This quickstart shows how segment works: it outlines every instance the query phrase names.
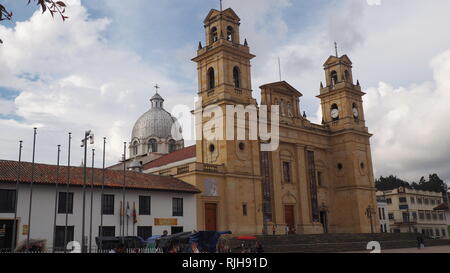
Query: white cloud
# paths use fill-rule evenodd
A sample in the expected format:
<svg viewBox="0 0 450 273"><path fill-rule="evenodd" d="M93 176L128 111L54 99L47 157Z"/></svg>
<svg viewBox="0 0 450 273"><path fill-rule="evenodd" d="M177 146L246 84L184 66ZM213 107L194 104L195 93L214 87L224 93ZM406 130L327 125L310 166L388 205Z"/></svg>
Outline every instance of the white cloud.
<svg viewBox="0 0 450 273"><path fill-rule="evenodd" d="M450 160L450 139L448 135L450 131L450 124L447 120L450 113L448 106L450 99L450 49L434 58L431 64L434 77L434 81L406 87L397 87L381 82L378 87L368 89L365 101L365 109L368 126L375 134L372 140L374 161L376 170L385 174L390 173L399 173L410 179L418 179L420 176L435 172L446 178L450 178L450 170L448 164Z"/></svg>
<svg viewBox="0 0 450 273"><path fill-rule="evenodd" d="M136 119L150 107L149 99L154 93L153 85L157 82L163 87L161 92L168 101L168 108L181 101L190 102L192 96L181 93L182 88L151 65L144 63L138 55L124 50L114 50L102 36L102 32L108 27L109 19L90 20L86 11L79 1L66 1L69 6L67 10L70 20L63 22L36 12L28 21L18 22L14 30L0 26L0 35L5 42L0 49L0 59L3 60L0 76L0 86L6 86L21 92L14 102L8 101L2 104L8 105L9 113L13 104L16 109L15 113L24 118L23 122L2 120L2 131L8 132L3 138L8 137L8 143L2 139L2 147L19 140L17 139L32 134L32 127L38 125L39 160L53 162L52 147L61 144L67 145L66 134L70 131L74 133L74 162L80 163L79 142L85 129L93 129L97 137L97 148L101 148L101 137L107 135L109 144L108 158L111 164L121 157L123 141L129 141L132 127ZM15 148L2 154L2 158L15 159L16 152ZM29 141L25 146L31 146Z"/></svg>

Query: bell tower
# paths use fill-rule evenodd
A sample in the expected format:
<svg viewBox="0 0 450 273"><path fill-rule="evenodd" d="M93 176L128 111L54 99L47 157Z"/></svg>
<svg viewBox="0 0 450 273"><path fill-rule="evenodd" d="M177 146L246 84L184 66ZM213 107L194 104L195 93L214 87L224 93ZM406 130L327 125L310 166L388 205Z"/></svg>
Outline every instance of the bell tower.
<svg viewBox="0 0 450 273"><path fill-rule="evenodd" d="M331 130L340 130L346 128L351 128L366 131L362 98L365 94L361 89L359 82L354 82L352 71L352 63L348 56L344 55L340 57L336 56L330 56L324 65L326 86L321 83L320 95L318 96L321 100L323 123L330 126Z"/></svg>
<svg viewBox="0 0 450 273"><path fill-rule="evenodd" d="M217 183L219 195L214 199L206 197L201 201L200 208L212 202L217 205L218 218L217 223L219 230L231 230L235 234L259 234L262 229L262 197L259 159L260 147L259 140L250 136L251 129L250 116L257 116L257 101L252 97L251 74L251 61L255 56L250 53L250 49L246 40L241 41L240 32L240 19L232 9L221 10L211 9L204 21L204 27L206 39L206 44L199 43L197 56L191 60L197 63L198 75L198 96L201 101L196 105L195 114L197 134L198 139L196 143L196 161L209 169L214 168L222 170L223 181ZM203 213L200 217L200 227L204 223L212 219L202 219ZM212 107L221 111L205 114ZM215 135L212 139L206 136L214 131ZM245 138L239 137L238 132L244 132ZM200 180L197 185L201 188L204 181ZM204 207L205 211L204 215L208 215L208 209ZM209 124L219 120L219 123ZM211 178L219 181L217 177ZM250 110L254 109L253 115Z"/></svg>
<svg viewBox="0 0 450 273"><path fill-rule="evenodd" d="M330 56L324 65L326 85L321 84L320 95L323 117L323 124L330 132L330 145L329 154L331 161L331 169L334 180L334 187L335 197L333 207L338 208L334 213L335 225L339 227L337 233L369 233L378 229L378 216L376 216L376 191L374 179L370 145L370 134L365 124L362 97L366 94L361 89L359 82L354 83L352 72L352 63L348 56L344 55L340 57L336 54L336 56Z"/></svg>
<svg viewBox="0 0 450 273"><path fill-rule="evenodd" d="M251 54L246 39L242 45L239 31L240 19L232 9L229 8L223 11L212 9L209 13L204 21L204 26L206 38L206 44L204 47L200 42L196 57L192 60L198 64L198 93L202 100L204 106L221 101L225 101L228 103L248 105L249 104L256 104L256 102L252 97L251 74L251 67L250 60L256 56Z"/></svg>

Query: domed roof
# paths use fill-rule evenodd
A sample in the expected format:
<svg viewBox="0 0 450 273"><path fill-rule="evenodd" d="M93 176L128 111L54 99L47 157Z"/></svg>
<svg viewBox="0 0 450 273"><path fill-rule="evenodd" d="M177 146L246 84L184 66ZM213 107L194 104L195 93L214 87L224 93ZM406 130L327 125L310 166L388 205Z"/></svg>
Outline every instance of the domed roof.
<svg viewBox="0 0 450 273"><path fill-rule="evenodd" d="M172 136L172 128L173 124L177 122L176 118L172 117L171 114L164 109L163 106L164 99L157 93L151 98L152 105L151 109L142 115L136 122L133 129L131 141L135 139L143 140L147 139L151 137L164 138L170 138L176 136Z"/></svg>

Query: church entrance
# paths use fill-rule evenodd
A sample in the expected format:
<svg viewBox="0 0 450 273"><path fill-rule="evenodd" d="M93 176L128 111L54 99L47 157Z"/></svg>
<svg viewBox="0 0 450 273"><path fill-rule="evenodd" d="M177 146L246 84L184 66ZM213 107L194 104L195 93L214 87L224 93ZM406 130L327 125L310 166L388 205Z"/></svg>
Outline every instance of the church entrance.
<svg viewBox="0 0 450 273"><path fill-rule="evenodd" d="M323 226L324 232L324 233L328 233L328 225L327 212L325 211L320 211L320 221Z"/></svg>
<svg viewBox="0 0 450 273"><path fill-rule="evenodd" d="M213 203L205 203L205 231L216 231L217 229L217 204Z"/></svg>
<svg viewBox="0 0 450 273"><path fill-rule="evenodd" d="M295 227L295 221L294 206L292 205L286 205L284 206L285 222L287 226L288 226L290 230L293 230Z"/></svg>

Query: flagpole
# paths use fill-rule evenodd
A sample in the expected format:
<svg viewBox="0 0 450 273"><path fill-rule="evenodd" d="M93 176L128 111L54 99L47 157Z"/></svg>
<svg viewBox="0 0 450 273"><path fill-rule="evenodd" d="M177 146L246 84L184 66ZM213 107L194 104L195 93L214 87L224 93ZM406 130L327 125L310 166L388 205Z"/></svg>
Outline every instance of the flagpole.
<svg viewBox="0 0 450 273"><path fill-rule="evenodd" d="M128 237L129 233L128 231L129 227L129 216L130 212L129 203L127 200L126 218L126 224L127 222L126 229L126 234Z"/></svg>
<svg viewBox="0 0 450 273"><path fill-rule="evenodd" d="M102 252L103 248L102 246L103 234L103 197L104 193L105 175L105 155L106 141L106 137L104 137L103 140L104 140L103 145L103 157L102 176L101 197L101 209L100 228L100 249Z"/></svg>
<svg viewBox="0 0 450 273"><path fill-rule="evenodd" d="M133 214L132 212L133 220L133 236L135 236L135 229L136 217L136 213L135 202L133 202Z"/></svg>
<svg viewBox="0 0 450 273"><path fill-rule="evenodd" d="M59 176L60 156L61 149L61 145L58 145L57 158L57 167L56 174L55 193L55 200L54 217L53 232L53 236L52 251L54 254L55 250L56 232L57 217L58 199L58 192Z"/></svg>
<svg viewBox="0 0 450 273"><path fill-rule="evenodd" d="M82 147L84 147L84 153L83 174L83 180L82 209L82 244L81 242L82 247L81 252L84 253L86 252L85 245L85 239L84 241L85 235L85 219L86 209L85 211L86 203L86 191L87 175L86 171L87 165L87 147L88 145L86 140L91 139L92 135L90 130L85 132L84 138L82 141Z"/></svg>
<svg viewBox="0 0 450 273"><path fill-rule="evenodd" d="M33 189L34 180L35 164L35 146L36 142L37 128L34 128L33 146L32 161L31 181L30 190L29 206L28 217L28 230L26 244L27 250L27 252L29 248L29 244L31 229L31 215L32 209Z"/></svg>
<svg viewBox="0 0 450 273"><path fill-rule="evenodd" d="M123 163L123 200L123 208L125 207L126 183L126 142L124 142L124 146ZM122 235L124 238L125 234L125 229L124 231L125 223L125 217L123 217L122 222L123 220L122 231Z"/></svg>
<svg viewBox="0 0 450 273"><path fill-rule="evenodd" d="M20 178L21 170L21 160L22 154L23 142L21 139L19 142L19 157L17 174L17 178L15 190L15 210L14 215L13 230L12 247L11 251L13 252L16 246L17 232L17 214L18 198L18 194Z"/></svg>
<svg viewBox="0 0 450 273"><path fill-rule="evenodd" d="M67 175L66 194L65 198L66 203L65 210L65 219L64 238L64 253L68 252L67 251L67 247L68 241L67 243L68 237L67 239L68 227L68 214L69 198L70 178L70 167L71 151L71 147L72 133L69 133L68 150L68 162Z"/></svg>
<svg viewBox="0 0 450 273"><path fill-rule="evenodd" d="M93 194L94 176L94 169L95 149L92 149L92 172L91 183L91 187L90 206L90 225L89 244L89 253L91 253L92 243L92 227L93 209Z"/></svg>

